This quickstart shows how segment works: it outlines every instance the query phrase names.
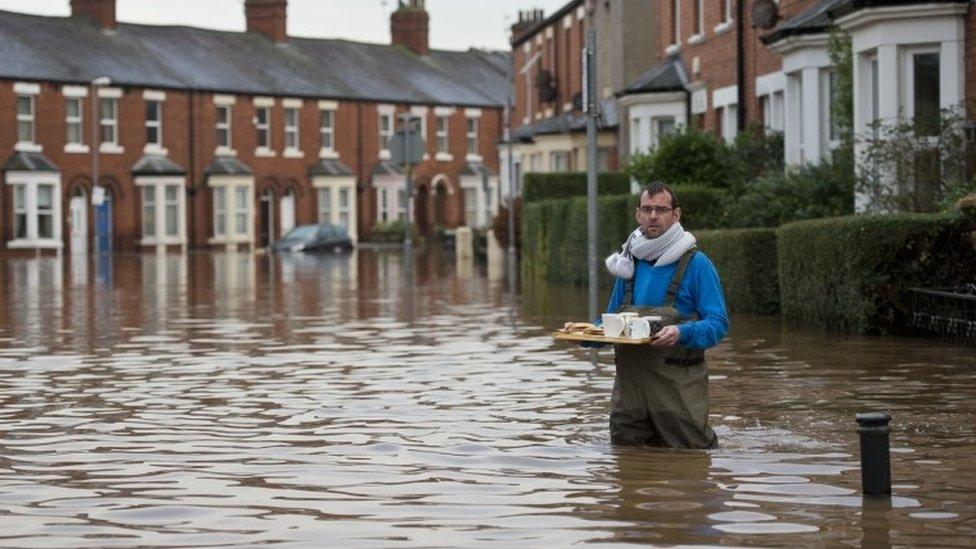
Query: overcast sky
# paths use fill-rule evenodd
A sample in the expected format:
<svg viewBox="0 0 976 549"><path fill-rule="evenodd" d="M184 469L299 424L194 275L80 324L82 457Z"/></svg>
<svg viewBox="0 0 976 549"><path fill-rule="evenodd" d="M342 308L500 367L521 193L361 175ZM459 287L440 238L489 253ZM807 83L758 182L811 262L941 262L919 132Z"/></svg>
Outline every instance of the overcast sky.
<svg viewBox="0 0 976 549"><path fill-rule="evenodd" d="M542 8L548 17L570 0L427 0L427 7L430 17L430 40L432 48L462 50L470 47L508 49L507 30L517 17L518 10ZM396 0L288 0L288 34L296 36L346 38L360 41L389 43L389 15L396 5ZM117 0L117 18L124 22L155 24L173 24L240 31L245 29L243 0ZM49 15L70 15L69 0L0 0L0 10Z"/></svg>

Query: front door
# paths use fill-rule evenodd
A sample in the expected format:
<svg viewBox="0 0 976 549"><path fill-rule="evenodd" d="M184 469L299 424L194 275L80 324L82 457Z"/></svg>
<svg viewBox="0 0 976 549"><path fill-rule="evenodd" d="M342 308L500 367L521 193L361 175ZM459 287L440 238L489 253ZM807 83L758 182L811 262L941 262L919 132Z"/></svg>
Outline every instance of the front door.
<svg viewBox="0 0 976 549"><path fill-rule="evenodd" d="M295 222L294 220L295 216L294 212L295 208L295 199L293 191L288 191L282 198L280 202L280 233L282 236L286 234L294 227Z"/></svg>
<svg viewBox="0 0 976 549"><path fill-rule="evenodd" d="M96 227L96 250L100 253L108 253L112 252L112 211L113 207L111 194L106 188L103 202L95 207Z"/></svg>
<svg viewBox="0 0 976 549"><path fill-rule="evenodd" d="M88 206L87 199L83 192L79 192L79 195L72 197L70 203L70 250L72 254L85 255L88 250Z"/></svg>
<svg viewBox="0 0 976 549"><path fill-rule="evenodd" d="M273 199L273 195L272 191L268 190L261 196L260 205L260 216L263 226L259 236L259 247L264 248L268 247L273 242L273 210L272 205Z"/></svg>

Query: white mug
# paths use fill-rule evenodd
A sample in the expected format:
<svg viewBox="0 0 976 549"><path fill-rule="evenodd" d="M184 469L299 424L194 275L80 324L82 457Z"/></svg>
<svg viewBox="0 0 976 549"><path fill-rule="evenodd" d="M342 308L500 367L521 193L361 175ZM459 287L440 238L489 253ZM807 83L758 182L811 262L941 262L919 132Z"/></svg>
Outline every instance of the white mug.
<svg viewBox="0 0 976 549"><path fill-rule="evenodd" d="M627 321L628 329L628 337L635 339L644 339L650 337L650 324L646 318L632 318Z"/></svg>
<svg viewBox="0 0 976 549"><path fill-rule="evenodd" d="M605 337L620 337L624 332L626 325L624 317L618 314L606 313L602 315L602 322Z"/></svg>

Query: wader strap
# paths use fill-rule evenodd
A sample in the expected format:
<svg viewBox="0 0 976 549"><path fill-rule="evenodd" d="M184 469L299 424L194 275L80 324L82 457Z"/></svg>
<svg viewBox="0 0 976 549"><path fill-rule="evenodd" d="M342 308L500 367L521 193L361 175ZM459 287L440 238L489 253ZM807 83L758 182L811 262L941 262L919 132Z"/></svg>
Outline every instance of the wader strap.
<svg viewBox="0 0 976 549"><path fill-rule="evenodd" d="M634 267L634 275L629 280L625 280L625 288L624 295L621 302L621 307L631 305L633 298L634 281L636 277L637 258L631 253L630 258Z"/></svg>
<svg viewBox="0 0 976 549"><path fill-rule="evenodd" d="M664 306L669 307L673 307L683 277L691 258L697 250L697 246L692 246L681 258L674 275L668 287Z"/></svg>

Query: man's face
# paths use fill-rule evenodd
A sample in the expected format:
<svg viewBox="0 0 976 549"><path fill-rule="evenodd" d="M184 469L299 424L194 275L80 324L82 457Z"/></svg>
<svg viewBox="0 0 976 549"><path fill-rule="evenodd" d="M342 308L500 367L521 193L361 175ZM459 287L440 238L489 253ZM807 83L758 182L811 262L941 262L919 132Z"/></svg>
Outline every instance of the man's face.
<svg viewBox="0 0 976 549"><path fill-rule="evenodd" d="M640 204L636 211L636 219L644 235L648 238L655 238L661 235L680 220L680 208L671 209L671 195L666 192L661 192L652 196L645 192L641 196Z"/></svg>

